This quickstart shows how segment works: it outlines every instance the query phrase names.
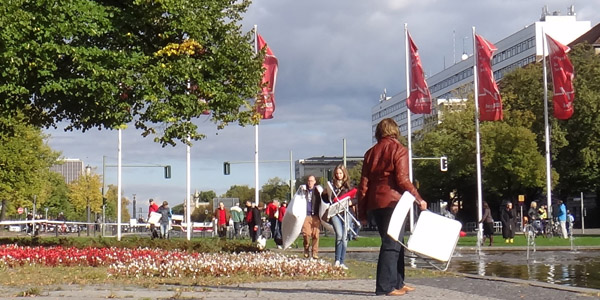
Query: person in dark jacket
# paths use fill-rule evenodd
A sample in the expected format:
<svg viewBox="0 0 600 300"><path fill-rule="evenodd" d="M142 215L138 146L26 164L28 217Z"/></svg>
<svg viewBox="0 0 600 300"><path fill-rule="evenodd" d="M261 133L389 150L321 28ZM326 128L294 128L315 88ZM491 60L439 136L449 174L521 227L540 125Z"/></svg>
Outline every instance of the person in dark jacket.
<svg viewBox="0 0 600 300"><path fill-rule="evenodd" d="M506 243L514 243L515 227L516 227L515 222L516 216L512 206L512 202L508 202L504 208L501 211L502 233Z"/></svg>
<svg viewBox="0 0 600 300"><path fill-rule="evenodd" d="M487 236L489 239L489 246L493 246L494 221L491 215L491 210L487 202L483 200L483 211L482 218L479 222L479 223L483 223L483 237L482 244L485 243L485 240Z"/></svg>
<svg viewBox="0 0 600 300"><path fill-rule="evenodd" d="M381 246L377 265L376 286L375 291L377 295L385 295L398 296L416 289L405 284L404 248L397 242L387 235L388 228L393 211L402 194L407 191L415 197L415 202L421 210L427 209L427 203L422 198L409 178L408 157L408 151L398 140L400 135L397 123L392 118L385 118L377 125L375 135L377 143L365 153L360 182L358 189L358 207L359 219L366 225L368 212L372 214L376 222L381 239ZM399 239L403 239L403 229Z"/></svg>
<svg viewBox="0 0 600 300"><path fill-rule="evenodd" d="M321 195L323 191L322 187L316 184L316 177L310 174L307 178L307 184L300 187L303 189L304 196L307 203L307 214L302 227L301 233L303 237L304 257L308 258L310 255L310 251L312 248L312 257L317 260L318 256L320 229L321 225L320 216Z"/></svg>
<svg viewBox="0 0 600 300"><path fill-rule="evenodd" d="M160 225L160 232L161 238L165 239L166 238L168 237L168 233L169 225L172 215L172 214L167 201L164 201L162 205L158 210L157 213L158 213L162 216L161 217L159 221Z"/></svg>
<svg viewBox="0 0 600 300"><path fill-rule="evenodd" d="M249 199L246 203L247 212L246 213L246 221L248 225L250 235L252 242L256 242L258 237L260 234L261 217L260 212L256 205L251 201Z"/></svg>

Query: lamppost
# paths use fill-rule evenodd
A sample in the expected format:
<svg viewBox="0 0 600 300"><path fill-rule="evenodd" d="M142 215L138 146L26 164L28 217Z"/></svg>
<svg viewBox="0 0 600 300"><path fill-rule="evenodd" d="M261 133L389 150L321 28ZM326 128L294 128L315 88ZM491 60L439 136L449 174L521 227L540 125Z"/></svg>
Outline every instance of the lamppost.
<svg viewBox="0 0 600 300"><path fill-rule="evenodd" d="M86 194L86 200L87 204L86 208L87 214L87 226L86 224L87 232L87 236L91 235L90 234L90 223L91 219L90 212L90 207L89 200L90 202L89 195L89 189ZM91 174L91 168L88 164L85 168L86 172L86 181L88 184L88 189L89 187L89 182L90 178L89 177Z"/></svg>
<svg viewBox="0 0 600 300"><path fill-rule="evenodd" d="M133 194L133 208L132 212L133 210L132 218L134 219L136 218L135 213L136 215L136 194Z"/></svg>

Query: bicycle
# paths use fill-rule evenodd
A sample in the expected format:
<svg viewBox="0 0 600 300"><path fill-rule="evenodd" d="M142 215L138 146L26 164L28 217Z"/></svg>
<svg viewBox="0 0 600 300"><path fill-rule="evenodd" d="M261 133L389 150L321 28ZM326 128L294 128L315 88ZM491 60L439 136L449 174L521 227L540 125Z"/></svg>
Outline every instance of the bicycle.
<svg viewBox="0 0 600 300"><path fill-rule="evenodd" d="M560 227L560 223L556 220L551 219L547 219L544 223L544 236L547 238L551 238L555 235L558 236L562 236L562 231Z"/></svg>

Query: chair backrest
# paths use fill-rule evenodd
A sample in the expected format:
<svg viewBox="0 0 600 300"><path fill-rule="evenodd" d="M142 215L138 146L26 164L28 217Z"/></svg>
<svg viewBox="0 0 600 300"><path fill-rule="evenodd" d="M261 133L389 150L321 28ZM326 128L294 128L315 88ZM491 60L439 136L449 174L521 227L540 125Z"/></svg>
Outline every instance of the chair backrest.
<svg viewBox="0 0 600 300"><path fill-rule="evenodd" d="M399 241L399 237L404 223L407 216L414 202L415 198L413 195L408 192L404 192L404 193L397 204L395 209L393 213L388 227L387 234L393 239L402 243L404 241Z"/></svg>

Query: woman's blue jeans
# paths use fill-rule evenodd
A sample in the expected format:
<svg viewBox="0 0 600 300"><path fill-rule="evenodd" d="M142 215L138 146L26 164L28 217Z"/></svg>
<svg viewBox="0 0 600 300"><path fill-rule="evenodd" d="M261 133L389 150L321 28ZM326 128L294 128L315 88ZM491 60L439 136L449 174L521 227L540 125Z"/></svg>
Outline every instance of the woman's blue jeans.
<svg viewBox="0 0 600 300"><path fill-rule="evenodd" d="M335 235L335 261L339 261L343 265L347 247L347 232L344 227L343 217L340 215L336 215L329 219L334 229Z"/></svg>

